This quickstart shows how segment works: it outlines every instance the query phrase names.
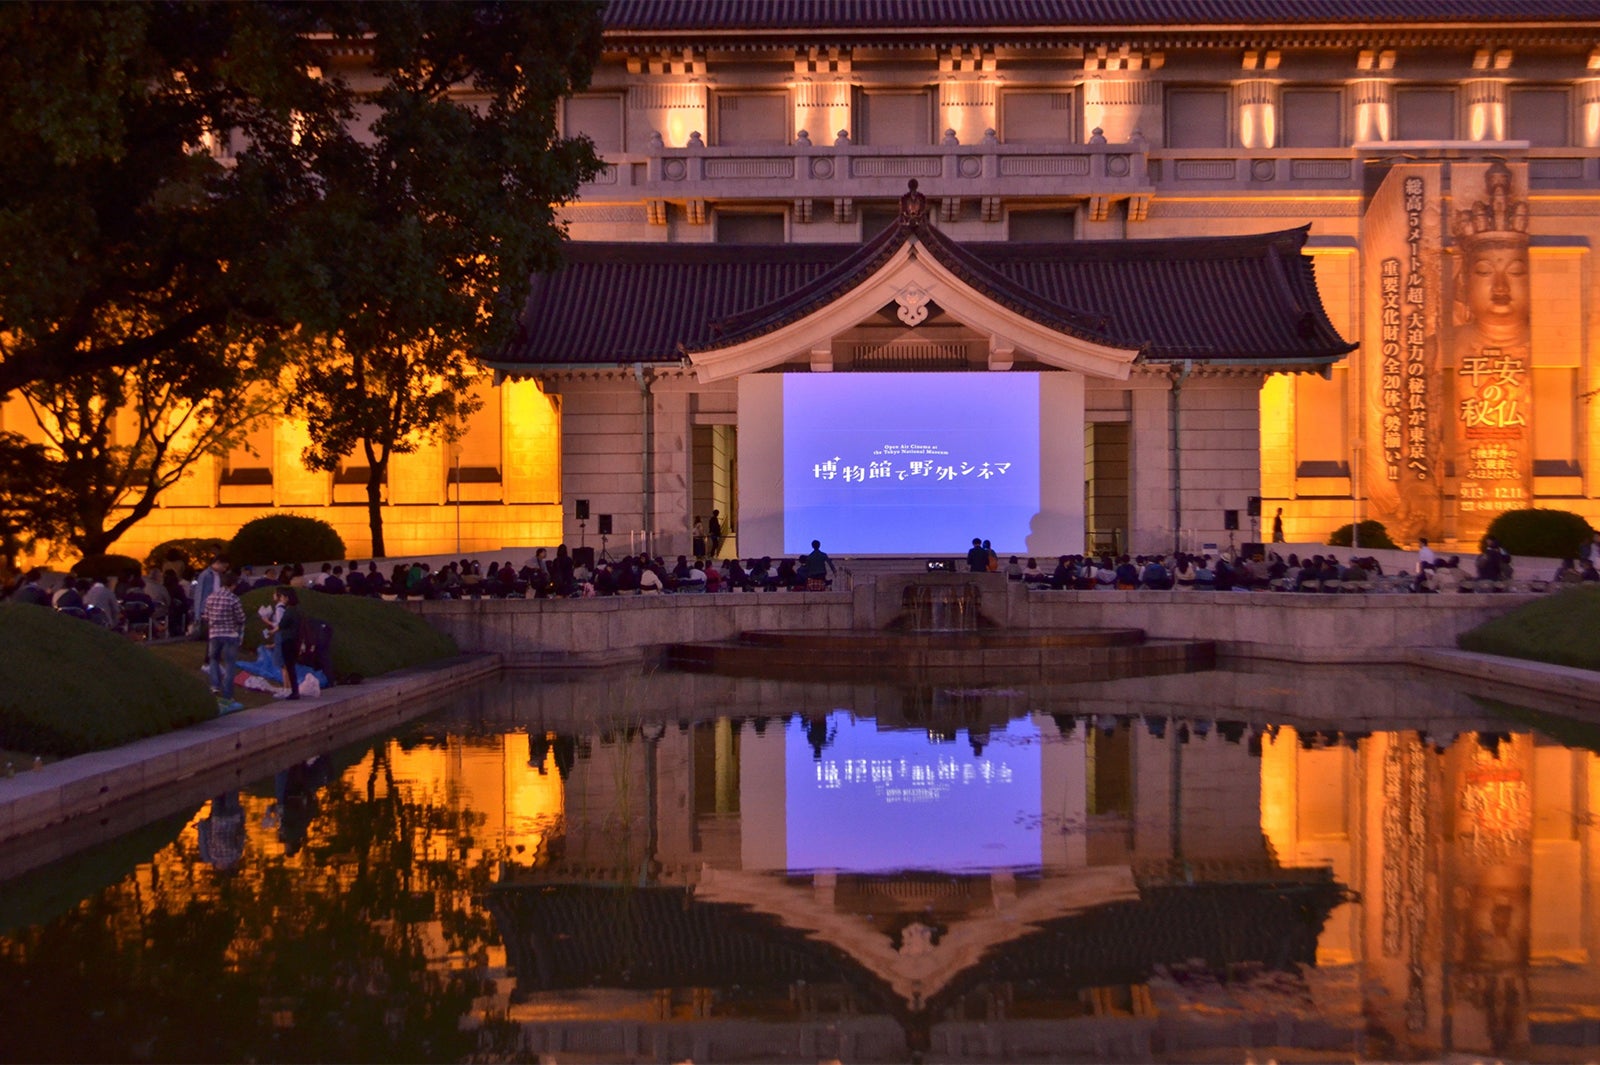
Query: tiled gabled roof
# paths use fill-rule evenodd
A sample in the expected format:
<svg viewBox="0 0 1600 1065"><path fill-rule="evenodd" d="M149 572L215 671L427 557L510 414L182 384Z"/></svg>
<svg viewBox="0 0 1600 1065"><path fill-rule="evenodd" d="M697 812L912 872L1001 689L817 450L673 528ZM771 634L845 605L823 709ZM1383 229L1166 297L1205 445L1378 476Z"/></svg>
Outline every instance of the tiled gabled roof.
<svg viewBox="0 0 1600 1065"><path fill-rule="evenodd" d="M984 29L1102 27L1114 26L1141 27L1383 23L1561 22L1600 19L1600 6L1593 0L1315 0L1047 0L694 0L610 0L603 17L608 32L675 32L699 30L889 30L932 27Z"/></svg>
<svg viewBox="0 0 1600 1065"><path fill-rule="evenodd" d="M912 228L897 224L865 245L704 245L574 242L567 245L562 269L535 278L518 334L503 352L484 361L505 370L678 362L683 354L747 341L816 311L863 281L912 236L971 287L1018 313L1066 334L1113 347L1140 350L1148 360L1253 360L1265 363L1334 361L1355 348L1340 337L1323 310L1309 257L1303 254L1306 228L1235 237L1040 244L960 244L925 223Z"/></svg>

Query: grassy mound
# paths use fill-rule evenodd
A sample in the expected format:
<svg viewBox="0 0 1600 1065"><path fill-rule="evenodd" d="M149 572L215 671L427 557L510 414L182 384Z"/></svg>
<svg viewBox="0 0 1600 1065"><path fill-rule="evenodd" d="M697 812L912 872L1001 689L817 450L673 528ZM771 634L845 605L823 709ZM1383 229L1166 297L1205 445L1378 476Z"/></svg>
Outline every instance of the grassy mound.
<svg viewBox="0 0 1600 1065"><path fill-rule="evenodd" d="M1516 609L1458 636L1457 645L1465 650L1600 671L1600 645L1595 642L1594 633L1600 630L1600 587L1578 586Z"/></svg>
<svg viewBox="0 0 1600 1065"><path fill-rule="evenodd" d="M333 662L335 675L374 676L458 654L454 641L406 609L386 601L359 596L329 595L310 590L298 589L302 616L324 620L333 627ZM271 601L271 591L259 588L242 597L247 617L245 651L253 655L264 627L257 610Z"/></svg>
<svg viewBox="0 0 1600 1065"><path fill-rule="evenodd" d="M0 747L42 754L70 755L115 746L215 717L218 708L203 678L154 656L138 643L94 625L37 606L0 604Z"/></svg>

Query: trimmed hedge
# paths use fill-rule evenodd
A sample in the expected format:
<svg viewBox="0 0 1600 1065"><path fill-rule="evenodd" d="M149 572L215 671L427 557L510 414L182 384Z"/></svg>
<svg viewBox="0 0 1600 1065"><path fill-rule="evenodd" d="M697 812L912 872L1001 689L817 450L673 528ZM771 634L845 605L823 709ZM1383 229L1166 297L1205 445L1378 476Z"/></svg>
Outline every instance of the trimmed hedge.
<svg viewBox="0 0 1600 1065"><path fill-rule="evenodd" d="M1382 522L1370 519L1359 522L1360 548L1389 549L1398 549L1396 545L1389 536ZM1353 530L1352 524L1348 523L1335 529L1328 537L1327 545L1349 547L1353 546L1352 536Z"/></svg>
<svg viewBox="0 0 1600 1065"><path fill-rule="evenodd" d="M91 623L36 606L0 602L0 746L39 754L72 755L120 745L215 717L218 707L204 678L158 658L136 642Z"/></svg>
<svg viewBox="0 0 1600 1065"><path fill-rule="evenodd" d="M179 564L180 576L184 575L181 567L188 567L197 572L209 565L214 557L227 551L229 541L219 538L195 537L169 540L157 545L146 557L145 571L165 569L168 564Z"/></svg>
<svg viewBox="0 0 1600 1065"><path fill-rule="evenodd" d="M1578 514L1556 509L1532 508L1503 512L1493 519L1485 534L1497 540L1506 551L1514 556L1562 559L1580 557L1595 533L1588 521Z"/></svg>
<svg viewBox="0 0 1600 1065"><path fill-rule="evenodd" d="M360 596L330 595L307 589L297 589L302 616L327 621L333 628L333 666L336 677L354 675L367 677L456 655L458 651L453 639L428 625L420 616L392 603ZM271 602L272 589L252 590L242 598L247 620L244 649L253 655L265 627L257 611Z"/></svg>
<svg viewBox="0 0 1600 1065"><path fill-rule="evenodd" d="M1518 608L1460 635L1456 644L1465 650L1600 671L1600 647L1593 634L1600 630L1600 586L1576 586Z"/></svg>
<svg viewBox="0 0 1600 1065"><path fill-rule="evenodd" d="M70 571L73 576L80 577L96 578L109 581L113 578L121 578L132 569L143 573L139 561L129 556L117 554L104 554L93 556L86 556L73 565Z"/></svg>
<svg viewBox="0 0 1600 1065"><path fill-rule="evenodd" d="M293 514L274 514L252 520L240 528L229 544L228 555L235 568L244 565L276 565L346 558L345 545L338 533L326 521Z"/></svg>

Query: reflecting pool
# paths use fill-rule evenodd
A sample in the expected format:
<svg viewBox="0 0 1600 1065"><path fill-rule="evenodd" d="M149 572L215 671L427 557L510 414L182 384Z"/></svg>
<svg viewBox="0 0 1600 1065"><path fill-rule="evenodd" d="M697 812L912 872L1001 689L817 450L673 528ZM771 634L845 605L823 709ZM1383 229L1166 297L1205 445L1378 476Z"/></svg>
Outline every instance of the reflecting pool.
<svg viewBox="0 0 1600 1065"><path fill-rule="evenodd" d="M1599 729L1405 672L1272 666L1092 683L967 687L813 684L666 673L559 681L519 674L471 690L399 732L282 767L105 847L0 886L0 1056L8 1060L946 1061L1415 1059L1457 1053L1554 1060L1592 1058L1600 1044L1600 855L1592 811L1600 807Z"/></svg>

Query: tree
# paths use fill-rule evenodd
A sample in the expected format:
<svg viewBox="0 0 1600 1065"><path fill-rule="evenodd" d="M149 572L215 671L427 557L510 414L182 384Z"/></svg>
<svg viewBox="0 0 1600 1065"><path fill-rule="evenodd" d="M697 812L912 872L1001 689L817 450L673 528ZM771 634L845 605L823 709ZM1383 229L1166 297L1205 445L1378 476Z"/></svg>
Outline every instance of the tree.
<svg viewBox="0 0 1600 1065"><path fill-rule="evenodd" d="M150 514L160 494L184 476L202 457L224 450L272 407L271 397L252 385L266 373L258 355L233 349L224 357L188 360L170 353L151 358L124 372L109 370L81 373L60 382L35 381L22 391L54 457L51 467L60 515L57 526L65 539L86 556L103 554L123 533Z"/></svg>
<svg viewBox="0 0 1600 1065"><path fill-rule="evenodd" d="M345 87L316 76L317 8L307 4L155 3L0 4L0 133L7 150L0 154L0 363L0 398L34 381L57 384L82 374L129 368L156 357L220 358L241 320L275 320L273 295L261 288L262 266L293 219L292 207L314 193L314 165L326 134L342 130L349 109Z"/></svg>
<svg viewBox="0 0 1600 1065"><path fill-rule="evenodd" d="M59 540L66 523L61 494L54 489L55 467L46 449L12 433L0 433L0 576L15 571L18 554L33 551L41 541Z"/></svg>
<svg viewBox="0 0 1600 1065"><path fill-rule="evenodd" d="M352 453L364 456L372 555L383 556L382 495L390 459L442 434L478 406L467 392L476 370L472 354L498 346L514 329L531 274L555 267L562 233L554 211L602 167L589 140L560 138L555 113L561 98L585 87L600 48L599 4L457 4L395 3L362 8L375 73L383 82L365 101L376 111L370 142L351 130L318 161L322 195L303 212L293 246L271 288L293 291L301 350L288 408L307 419L311 442L303 457L311 468L334 470Z"/></svg>

